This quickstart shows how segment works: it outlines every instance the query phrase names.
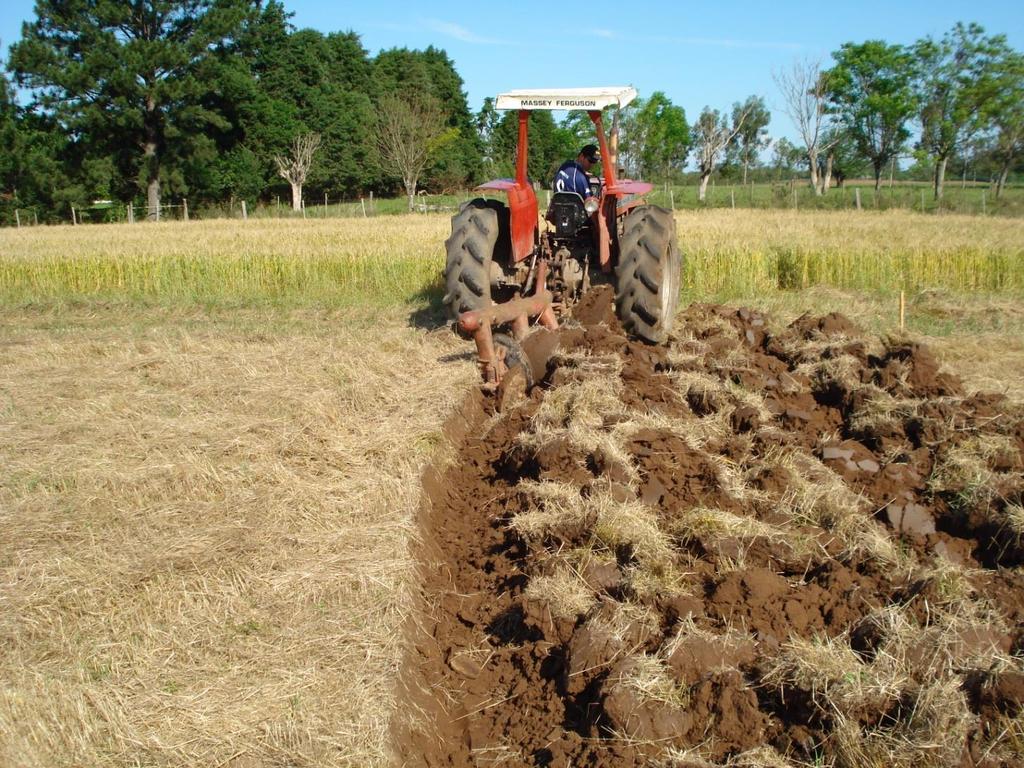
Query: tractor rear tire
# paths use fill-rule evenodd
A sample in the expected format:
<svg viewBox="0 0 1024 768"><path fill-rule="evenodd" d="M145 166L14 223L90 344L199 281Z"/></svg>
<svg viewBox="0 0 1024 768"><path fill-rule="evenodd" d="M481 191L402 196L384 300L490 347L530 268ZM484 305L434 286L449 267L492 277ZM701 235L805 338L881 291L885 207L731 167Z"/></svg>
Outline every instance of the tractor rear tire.
<svg viewBox="0 0 1024 768"><path fill-rule="evenodd" d="M466 204L452 219L452 233L446 241L446 266L444 272L446 292L444 302L448 318L454 320L463 312L485 308L491 305L491 276L493 260L499 247L502 231L502 212L500 203L477 198ZM507 231L508 208L504 209Z"/></svg>
<svg viewBox="0 0 1024 768"><path fill-rule="evenodd" d="M675 222L671 211L655 205L644 205L636 208L626 216L620 241L620 258L616 268L615 293L617 315L626 331L648 343L657 344L664 342L672 329L679 300L682 262L676 239Z"/></svg>

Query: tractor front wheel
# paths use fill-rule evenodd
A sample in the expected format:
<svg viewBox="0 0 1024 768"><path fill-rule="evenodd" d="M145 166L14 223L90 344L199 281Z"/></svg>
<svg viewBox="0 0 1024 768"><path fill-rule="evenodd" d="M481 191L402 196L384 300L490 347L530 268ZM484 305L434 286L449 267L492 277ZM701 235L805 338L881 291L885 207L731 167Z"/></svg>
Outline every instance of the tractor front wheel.
<svg viewBox="0 0 1024 768"><path fill-rule="evenodd" d="M446 265L444 273L446 292L444 298L444 304L449 318L454 320L463 312L485 308L491 304L491 277L493 259L500 244L502 213L507 217L507 209L493 201L477 198L466 204L459 213L452 218L452 233L446 241Z"/></svg>
<svg viewBox="0 0 1024 768"><path fill-rule="evenodd" d="M617 314L626 331L649 343L656 344L664 342L672 328L679 300L682 261L676 240L675 222L671 211L655 205L644 205L636 208L626 216L620 241L619 261L615 271L615 294Z"/></svg>

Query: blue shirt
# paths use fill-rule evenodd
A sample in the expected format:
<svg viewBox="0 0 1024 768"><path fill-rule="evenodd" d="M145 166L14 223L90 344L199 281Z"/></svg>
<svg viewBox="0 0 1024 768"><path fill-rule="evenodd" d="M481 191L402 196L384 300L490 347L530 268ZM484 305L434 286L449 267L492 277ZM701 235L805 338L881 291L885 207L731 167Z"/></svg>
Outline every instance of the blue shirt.
<svg viewBox="0 0 1024 768"><path fill-rule="evenodd" d="M569 160L562 164L555 175L554 192L577 192L584 200L593 195L587 174L581 165L575 160Z"/></svg>

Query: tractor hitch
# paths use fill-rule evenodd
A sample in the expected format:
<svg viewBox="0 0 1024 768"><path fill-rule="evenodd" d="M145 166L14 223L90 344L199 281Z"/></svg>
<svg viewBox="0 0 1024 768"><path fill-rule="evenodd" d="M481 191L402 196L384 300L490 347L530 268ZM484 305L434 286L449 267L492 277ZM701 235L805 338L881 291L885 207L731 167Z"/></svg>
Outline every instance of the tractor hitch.
<svg viewBox="0 0 1024 768"><path fill-rule="evenodd" d="M478 359L485 391L497 391L509 369L518 364L525 368L526 387L532 386L535 374L543 374L547 358L555 345L549 342L529 347L545 348L531 355L518 345L528 338L531 318L537 318L538 324L549 331L558 330L558 322L552 308L552 294L546 287L547 263L541 262L537 269L535 294L460 314L457 321L460 331L472 335L477 347ZM497 334L503 343L496 344L492 328L507 324L511 327L512 339L503 334Z"/></svg>

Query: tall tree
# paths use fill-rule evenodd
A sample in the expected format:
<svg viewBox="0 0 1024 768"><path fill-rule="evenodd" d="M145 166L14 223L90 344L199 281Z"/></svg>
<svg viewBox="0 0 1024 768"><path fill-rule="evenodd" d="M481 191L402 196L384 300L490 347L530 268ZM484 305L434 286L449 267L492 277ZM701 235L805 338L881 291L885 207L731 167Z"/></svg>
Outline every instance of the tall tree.
<svg viewBox="0 0 1024 768"><path fill-rule="evenodd" d="M304 185L312 197L349 195L381 186L382 174L375 144L372 65L358 35L352 32L324 33L310 29L293 29L283 5L272 0L247 20L233 42L233 55L220 62L217 108L229 119L231 130L220 135L218 154L207 167L211 193L221 198L236 194L248 197L278 193L288 194L288 188L278 175L274 157L290 153L293 137L314 131L322 136L322 147Z"/></svg>
<svg viewBox="0 0 1024 768"><path fill-rule="evenodd" d="M647 141L646 128L638 119L638 115L645 103L645 99L638 98L624 108L620 109L618 113L618 126L619 138L616 161L619 167L623 168L626 175L632 178L644 178L643 157Z"/></svg>
<svg viewBox="0 0 1024 768"><path fill-rule="evenodd" d="M993 141L992 154L998 165L996 180L996 198L1001 197L1010 170L1018 159L1024 155L1024 55L1014 52L1005 56L1000 70L999 87L996 105L993 110L995 131Z"/></svg>
<svg viewBox="0 0 1024 768"><path fill-rule="evenodd" d="M130 153L129 161L145 186L150 215L158 215L161 198L161 176L169 171L167 162L190 152L209 126L225 127L223 119L203 105L203 97L210 85L203 68L241 25L246 9L241 0L140 0L130 3L113 0L36 0L37 21L24 25L22 39L11 48L11 65L20 85L38 89L40 105L56 115L72 134L81 134L101 145L112 155Z"/></svg>
<svg viewBox="0 0 1024 768"><path fill-rule="evenodd" d="M1000 67L1009 52L1005 36L987 37L979 24L958 24L939 41L927 38L916 43L913 49L917 67L916 87L921 127L920 146L932 156L935 162L934 195L937 200L942 197L946 169L949 158L962 149L982 130L989 126L998 99Z"/></svg>
<svg viewBox="0 0 1024 768"><path fill-rule="evenodd" d="M574 144L581 145L594 141L595 127L587 111L583 110L570 110L559 126L572 137ZM606 130L610 130L615 108L610 107L603 110L602 117Z"/></svg>
<svg viewBox="0 0 1024 768"><path fill-rule="evenodd" d="M910 135L907 123L916 111L912 83L913 69L911 56L904 47L874 40L858 44L847 43L834 53L835 66L826 73L830 101L836 111L837 117L857 145L859 152L870 160L874 173L876 191L880 186L881 175L887 164L901 153Z"/></svg>
<svg viewBox="0 0 1024 768"><path fill-rule="evenodd" d="M738 122L741 127L735 138L736 155L743 169L743 185L747 183L748 171L751 166L756 165L760 152L770 144L767 127L772 117L763 97L751 95L742 103L737 102L733 105L732 118L734 125ZM741 119L742 114L746 117Z"/></svg>
<svg viewBox="0 0 1024 768"><path fill-rule="evenodd" d="M775 171L776 180L781 179L783 175L789 176L801 161L803 154L789 139L782 137L773 142L772 151L772 166Z"/></svg>
<svg viewBox="0 0 1024 768"><path fill-rule="evenodd" d="M620 113L619 130L621 135L618 163L625 168L627 173L638 178L665 179L683 170L692 143L690 126L687 122L684 109L672 103L664 92L656 91L648 98L638 98Z"/></svg>
<svg viewBox="0 0 1024 768"><path fill-rule="evenodd" d="M690 146L690 130L683 108L673 104L663 91L656 91L639 106L635 114L637 133L642 139L642 145L636 151L639 158L642 173L648 178L667 179L673 171L682 171Z"/></svg>
<svg viewBox="0 0 1024 768"><path fill-rule="evenodd" d="M783 98L786 112L795 126L804 146L809 170L810 183L816 194L822 194L826 187L818 182L819 154L828 149L823 139L829 127L828 92L825 76L818 61L795 61L789 70L775 72L774 78Z"/></svg>
<svg viewBox="0 0 1024 768"><path fill-rule="evenodd" d="M385 95L379 102L378 144L381 158L385 166L401 178L408 198L409 211L413 211L418 182L423 171L438 152L457 138L459 129L447 126L444 112L439 104L428 96L402 98L396 95Z"/></svg>
<svg viewBox="0 0 1024 768"><path fill-rule="evenodd" d="M555 173L562 162L576 155L581 146L580 141L593 142L593 125L589 134L582 139L571 131L556 123L550 111L538 110L530 112L528 125L529 135L527 171L530 178L546 185L551 185ZM493 147L497 174L511 177L514 173L518 134L518 119L516 111L510 110L503 114L493 134Z"/></svg>
<svg viewBox="0 0 1024 768"><path fill-rule="evenodd" d="M446 127L455 129L452 139L433 155L424 172L427 182L440 187L463 186L466 182L480 177L482 165L482 145L463 89L464 83L445 51L429 45L425 50L418 51L402 48L383 51L374 59L372 69L376 92L380 97L389 94L411 101L426 96L438 104L445 119Z"/></svg>
<svg viewBox="0 0 1024 768"><path fill-rule="evenodd" d="M828 190L834 178L838 187L842 187L846 179L861 173L865 169L866 161L858 152L856 143L841 125L832 125L822 136L822 146L824 150L824 162L819 162L821 169L821 188L823 192Z"/></svg>
<svg viewBox="0 0 1024 768"><path fill-rule="evenodd" d="M218 73L216 95L218 102L215 108L225 116L231 128L218 136L218 153L204 169L205 182L204 193L217 201L232 197L254 199L281 185L273 159L274 155L287 152L293 136L302 131L294 98L295 90L289 90L282 70L291 66L295 59L290 48L290 15L278 1L271 0L257 12L249 16L236 36L231 55L223 57Z"/></svg>
<svg viewBox="0 0 1024 768"><path fill-rule="evenodd" d="M701 202L705 200L707 184L716 167L721 154L734 140L741 130L749 114L746 110L733 115L732 123L718 111L706 106L700 115L692 130L697 156L699 177L698 198Z"/></svg>
<svg viewBox="0 0 1024 768"><path fill-rule="evenodd" d="M21 152L17 110L11 89L5 74L0 67L0 144L4 149L0 154L0 200L14 200L16 196L18 168L17 158Z"/></svg>
<svg viewBox="0 0 1024 768"><path fill-rule="evenodd" d="M493 97L486 97L480 110L474 118L474 122L481 145L483 170L484 175L489 177L494 175L497 162L495 155L494 136L501 119L500 115L495 106L495 101Z"/></svg>
<svg viewBox="0 0 1024 768"><path fill-rule="evenodd" d="M290 184L292 195L292 209L298 211L302 209L303 201L302 193L304 184L312 167L315 155L321 144L321 135L316 133L306 133L295 137L290 153L286 156L276 155L275 160L279 175Z"/></svg>

